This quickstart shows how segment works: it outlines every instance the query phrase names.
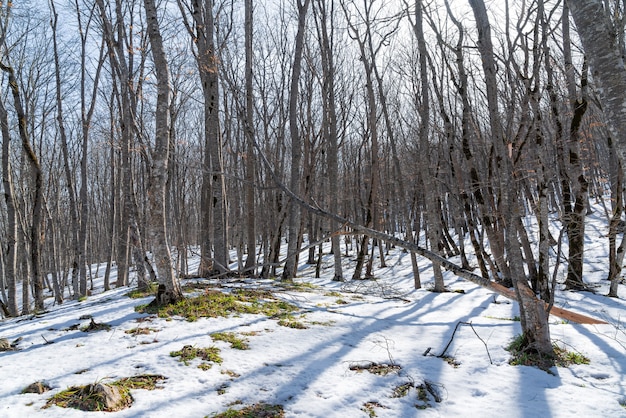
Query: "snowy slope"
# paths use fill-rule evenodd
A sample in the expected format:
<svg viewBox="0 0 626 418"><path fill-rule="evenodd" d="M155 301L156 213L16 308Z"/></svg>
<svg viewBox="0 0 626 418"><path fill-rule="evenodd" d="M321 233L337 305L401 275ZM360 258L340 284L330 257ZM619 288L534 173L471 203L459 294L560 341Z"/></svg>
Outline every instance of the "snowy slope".
<svg viewBox="0 0 626 418"><path fill-rule="evenodd" d="M556 305L608 321L609 325L571 325L552 317L551 333L555 342L571 351L581 352L591 360L590 364L553 369L553 375L532 367L511 366L504 348L520 330L517 304L448 274L445 281L451 290L464 291L435 294L426 289L412 290L410 255L393 249L387 261L389 267L375 270L378 280L341 283L332 282L332 256L326 256L322 279L313 279L314 267L302 266L297 280L315 285L311 289L275 291L277 295L301 308L296 316L308 329L285 328L264 315L244 315L225 318L201 318L192 323L180 318L167 320L136 313L133 307L151 300L126 298L127 288L102 293L97 287L95 295L82 302L72 301L53 307L44 315L0 321L0 337L13 341L20 337L19 350L0 353L0 417L72 417L95 416L128 417L201 417L260 402L283 405L286 417L368 417L371 409L378 417L626 417L626 336L626 291L622 285L618 301L601 296L607 292L605 238L589 235L585 281L597 285L598 294L559 292ZM54 406L42 410L49 396L69 387L148 373L167 376L158 391L133 390L133 407L119 412L86 412ZM224 362L204 371L193 361L187 366L169 355L187 345L220 348ZM224 331L235 332L249 340L250 349L244 351L232 349L227 342L213 341L209 334ZM404 396L394 395L394 389L408 383L418 386L426 382L441 399L437 403L431 394L427 402L420 401L414 387ZM354 369L373 363L397 365L401 368L384 376ZM20 394L27 385L44 379L53 389L43 394ZM74 326L88 324L87 314L97 322L111 325L110 331L84 332ZM430 264L425 259L419 262L425 287L430 283ZM272 282L237 282L229 285L275 288ZM134 335L123 332L140 326L156 330L146 335ZM460 325L446 353L450 361L439 358L460 321L468 324Z"/></svg>

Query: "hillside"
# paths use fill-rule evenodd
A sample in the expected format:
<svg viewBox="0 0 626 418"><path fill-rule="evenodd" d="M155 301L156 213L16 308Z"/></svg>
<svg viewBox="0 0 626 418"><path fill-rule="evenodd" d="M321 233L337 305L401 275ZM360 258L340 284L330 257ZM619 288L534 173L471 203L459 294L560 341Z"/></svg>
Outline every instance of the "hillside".
<svg viewBox="0 0 626 418"><path fill-rule="evenodd" d="M186 291L189 296L217 290L241 298L238 289L249 289L258 300L243 305L275 303L282 309L293 304L298 311L269 313L238 313L225 317L186 319L175 315L167 319L134 311L136 306L150 302L151 298L128 298L128 287L103 293L99 279L95 281L94 295L82 302L68 301L39 315L0 321L0 337L16 343L16 351L0 352L0 417L100 416L123 417L201 417L252 406L282 409L285 417L441 417L464 416L499 417L626 417L626 334L623 321L626 311L624 287L620 287L620 299L606 299L604 239L591 236L587 239L586 279L598 292L559 292L555 305L607 321L608 325L578 325L551 318L551 335L556 345L587 357L590 363L550 369L550 373L531 367L510 365L506 347L520 330L517 304L473 284L445 275L449 293L437 294L428 291L429 264L422 260L421 270L426 289L412 290L410 255L395 249L389 255L387 268L376 270L377 280L340 283L330 281L332 256L326 254L322 278L314 279L314 266L301 265L296 286L284 287L271 280L186 281ZM159 376L156 390L132 389L133 405L118 412L85 412L53 405L43 409L48 399L69 387L113 381L139 375ZM221 358L183 360L170 354L212 347ZM52 388L43 394L20 394L25 387L39 380ZM244 343L239 350L225 338Z"/></svg>

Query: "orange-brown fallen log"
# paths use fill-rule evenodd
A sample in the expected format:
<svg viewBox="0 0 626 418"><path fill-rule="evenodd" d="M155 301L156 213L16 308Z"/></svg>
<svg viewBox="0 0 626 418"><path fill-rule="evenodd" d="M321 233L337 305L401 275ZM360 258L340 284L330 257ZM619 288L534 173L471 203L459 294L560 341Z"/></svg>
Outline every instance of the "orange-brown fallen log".
<svg viewBox="0 0 626 418"><path fill-rule="evenodd" d="M422 256L437 264L461 278L498 293L513 300L518 301L515 292L497 283L469 271L443 257L436 253L416 244L376 230L372 229L351 221L307 202L284 185L274 171L272 166L256 141L254 144L262 159L269 169L270 173L278 187L293 199L296 203L310 212L326 218L334 220L356 232L384 241L413 252ZM550 311L551 314L560 318L581 324L606 324L606 322L553 306Z"/></svg>
<svg viewBox="0 0 626 418"><path fill-rule="evenodd" d="M561 308L553 306L550 311L550 314L565 320L581 324L607 324L607 322L581 314L577 313ZM492 283L491 289L508 298L514 300L518 300L514 291L497 283Z"/></svg>

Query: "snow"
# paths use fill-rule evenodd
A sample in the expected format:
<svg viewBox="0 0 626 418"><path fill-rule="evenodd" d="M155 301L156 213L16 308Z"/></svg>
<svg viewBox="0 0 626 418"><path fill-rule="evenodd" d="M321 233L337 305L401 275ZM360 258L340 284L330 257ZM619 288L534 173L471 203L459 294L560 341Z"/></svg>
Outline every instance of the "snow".
<svg viewBox="0 0 626 418"><path fill-rule="evenodd" d="M597 293L559 291L555 305L607 321L607 325L578 325L551 316L551 335L556 344L589 357L590 364L554 368L549 373L533 367L508 365L509 353L503 348L521 331L516 303L446 273L446 286L455 292L436 294L426 290L432 283L429 261L419 260L424 289L414 290L409 254L393 248L387 260L388 267L376 269L377 280L341 283L332 282L332 256L325 254L321 279L314 278L314 266L301 265L297 281L313 284L311 289L283 290L270 281L229 281L226 285L272 288L277 296L301 308L295 318L308 325L307 329L286 328L264 315L243 315L224 318L201 318L193 323L181 318L163 319L134 312L134 307L152 300L127 298L128 287L102 292L101 278L95 280L95 294L84 301L67 301L41 315L1 320L0 337L13 341L21 337L17 351L0 353L0 417L70 417L97 416L126 417L202 417L260 402L283 405L286 417L368 417L365 404L371 401L377 417L626 417L626 332L624 326L626 290L620 285L620 299L607 299L607 240L602 234L606 222L597 211L589 217L585 273L585 281L596 287ZM140 374L159 374L167 377L158 390L132 390L133 406L120 412L85 412L53 406L42 409L51 396L71 386L110 381ZM197 368L197 359L186 365L169 355L184 346L219 347L224 361L205 371ZM431 394L426 408L413 387L406 396L394 397L394 389L409 382L418 387L426 381L442 399L437 403ZM251 349L243 351L210 337L215 332L245 333ZM373 363L398 364L402 369L383 376L351 369ZM112 325L109 331L85 332L69 327L90 323L84 315L91 315L96 322ZM53 389L43 394L20 394L27 385L44 379ZM123 332L140 326L159 330L145 335L134 335ZM459 365L455 366L438 357L455 334L445 354ZM344 270L348 278L353 264L348 260Z"/></svg>

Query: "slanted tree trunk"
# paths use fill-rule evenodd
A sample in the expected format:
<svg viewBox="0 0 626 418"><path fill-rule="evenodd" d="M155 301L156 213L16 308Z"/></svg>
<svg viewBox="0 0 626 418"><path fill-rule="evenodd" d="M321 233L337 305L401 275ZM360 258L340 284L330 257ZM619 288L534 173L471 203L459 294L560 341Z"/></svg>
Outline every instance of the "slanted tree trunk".
<svg viewBox="0 0 626 418"><path fill-rule="evenodd" d="M511 277L520 306L520 315L523 334L527 348L535 351L545 359L547 365L552 364L554 357L554 352L550 336L548 321L548 314L545 303L536 297L529 285L523 267L519 241L517 236L516 217L520 216L517 209L517 204L514 200L517 196L512 161L508 154L508 150L505 144L499 118L497 81L495 60L491 38L491 29L486 9L483 0L470 0L478 31L478 45L485 79L491 135L493 139L497 158L496 165L498 169L499 185L501 196L501 208L505 221L505 239Z"/></svg>
<svg viewBox="0 0 626 418"><path fill-rule="evenodd" d="M470 189L477 208L478 215L489 241L490 251L493 255L493 263L487 256L486 252L476 238L479 229L474 225L472 211L472 204L467 193L462 194L465 212L470 222L470 234L477 254L485 254L485 259L489 264L493 273L494 279L503 281L506 286L511 286L511 274L505 258L505 239L495 202L495 198L490 202L488 198L489 192L489 180L478 171L479 164L472 150L472 133L475 129L469 93L468 76L464 61L465 35L463 26L454 16L450 7L448 0L445 0L446 9L449 17L458 29L459 38L454 49L458 74L458 82L456 86L461 99L462 109L461 121L462 127L461 147L464 158L464 171L468 173ZM438 35L441 43L444 43L440 35ZM492 267L495 261L495 268Z"/></svg>
<svg viewBox="0 0 626 418"><path fill-rule="evenodd" d="M41 247L40 234L42 220L43 198L43 175L39 161L31 144L27 124L27 116L23 107L21 94L14 70L11 66L0 63L0 69L8 74L8 82L13 96L13 100L18 122L18 129L32 178L32 191L33 199L32 214L30 230L30 264L32 271L32 275L35 303L35 309L40 311L44 310L44 305L43 288L44 284L40 260Z"/></svg>
<svg viewBox="0 0 626 418"><path fill-rule="evenodd" d="M138 211L133 181L131 150L133 144L134 132L138 132L135 118L137 107L137 101L134 97L132 73L130 69L133 61L133 55L126 56L127 52L134 49L132 42L126 47L127 34L122 11L122 3L118 0L115 4L117 39L114 34L114 28L108 16L103 0L96 0L102 21L103 30L114 75L119 80L120 98L121 162L121 177L123 208L121 219L120 249L123 257L126 252L126 244L131 243L133 261L135 262L138 287L145 290L150 286L146 274L146 253L144 249L138 221ZM121 269L125 270L118 279L118 285L126 284L123 279L127 276L127 266L118 262L118 275Z"/></svg>

